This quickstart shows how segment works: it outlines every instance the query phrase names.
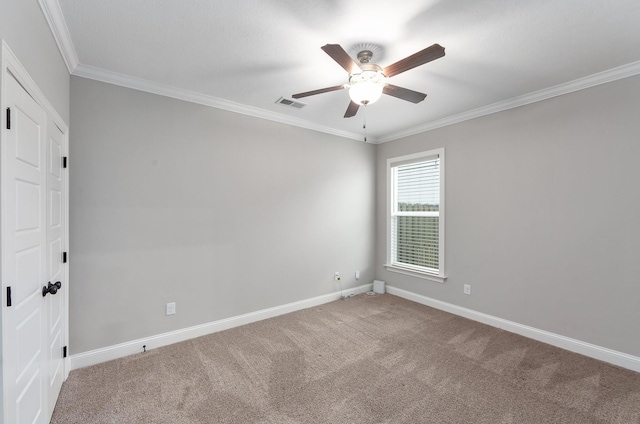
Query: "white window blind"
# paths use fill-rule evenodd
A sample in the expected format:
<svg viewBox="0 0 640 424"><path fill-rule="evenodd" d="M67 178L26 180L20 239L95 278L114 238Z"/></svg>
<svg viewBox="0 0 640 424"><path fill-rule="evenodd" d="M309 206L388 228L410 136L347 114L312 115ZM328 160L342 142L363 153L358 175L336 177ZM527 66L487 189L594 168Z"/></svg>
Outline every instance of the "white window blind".
<svg viewBox="0 0 640 424"><path fill-rule="evenodd" d="M391 180L390 235L389 240L390 262L391 266L429 274L442 275L441 232L442 227L440 218L441 208L441 157L437 155L424 155L420 157L401 160L390 163Z"/></svg>

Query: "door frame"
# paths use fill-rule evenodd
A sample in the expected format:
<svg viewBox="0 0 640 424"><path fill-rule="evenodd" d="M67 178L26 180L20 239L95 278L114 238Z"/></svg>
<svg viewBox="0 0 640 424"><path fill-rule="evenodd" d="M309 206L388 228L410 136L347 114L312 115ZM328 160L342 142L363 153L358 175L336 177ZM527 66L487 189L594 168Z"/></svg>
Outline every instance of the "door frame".
<svg viewBox="0 0 640 424"><path fill-rule="evenodd" d="M14 78L20 83L25 90L45 111L48 119L61 130L64 136L64 151L68 153L69 128L67 124L51 104L9 47L3 38L0 54L0 61L1 65L0 74L0 128L6 128L6 108L5 99L7 72L11 73ZM63 346L69 346L69 289L70 285L69 270L69 263L66 263L66 287L61 293L63 297ZM63 206L65 210L64 219L65 228L64 233L66 246L65 251L69 252L69 170L68 167L63 189L66 193ZM5 318L7 299L6 286L8 282L0 282L2 290L0 294L2 303L0 307L2 312L0 318L0 349L4 350ZM5 411L4 404L6 398L4 378L4 370L0 366L0 421L4 416ZM64 381L68 378L70 370L70 353L63 360L63 371ZM0 143L4 143L3 131L0 131ZM0 254L0 272L2 269L2 258Z"/></svg>

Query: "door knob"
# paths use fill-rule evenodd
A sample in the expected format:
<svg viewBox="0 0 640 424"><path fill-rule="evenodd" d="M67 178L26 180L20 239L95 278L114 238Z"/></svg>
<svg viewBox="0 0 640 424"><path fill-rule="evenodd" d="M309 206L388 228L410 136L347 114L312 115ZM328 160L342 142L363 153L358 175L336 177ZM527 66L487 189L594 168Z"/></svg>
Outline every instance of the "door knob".
<svg viewBox="0 0 640 424"><path fill-rule="evenodd" d="M47 286L43 286L42 291L42 296L44 297L48 293L55 295L57 292L61 287L61 282L59 281L53 284L50 281Z"/></svg>

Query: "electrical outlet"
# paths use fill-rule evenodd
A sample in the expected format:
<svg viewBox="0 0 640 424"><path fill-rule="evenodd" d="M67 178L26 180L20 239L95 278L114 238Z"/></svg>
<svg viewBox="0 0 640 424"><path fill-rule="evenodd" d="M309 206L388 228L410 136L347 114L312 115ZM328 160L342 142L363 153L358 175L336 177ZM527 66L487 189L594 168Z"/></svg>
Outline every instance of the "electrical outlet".
<svg viewBox="0 0 640 424"><path fill-rule="evenodd" d="M175 302L171 302L166 304L166 316L173 315L176 313L176 306Z"/></svg>
<svg viewBox="0 0 640 424"><path fill-rule="evenodd" d="M360 272L359 271L355 271L355 279L358 280L359 280L360 276Z"/></svg>
<svg viewBox="0 0 640 424"><path fill-rule="evenodd" d="M339 272L335 272L334 275L334 281L339 281L341 280L340 275L340 273Z"/></svg>
<svg viewBox="0 0 640 424"><path fill-rule="evenodd" d="M464 294L469 295L471 294L471 288L469 284L464 284Z"/></svg>

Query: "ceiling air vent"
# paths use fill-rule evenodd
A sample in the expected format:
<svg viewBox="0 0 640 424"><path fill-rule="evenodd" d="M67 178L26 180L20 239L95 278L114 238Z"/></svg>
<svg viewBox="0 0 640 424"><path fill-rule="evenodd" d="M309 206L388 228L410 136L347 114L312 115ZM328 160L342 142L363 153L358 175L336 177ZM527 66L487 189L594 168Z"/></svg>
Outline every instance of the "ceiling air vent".
<svg viewBox="0 0 640 424"><path fill-rule="evenodd" d="M282 105L300 109L306 106L306 104L296 101L282 97L275 102Z"/></svg>

